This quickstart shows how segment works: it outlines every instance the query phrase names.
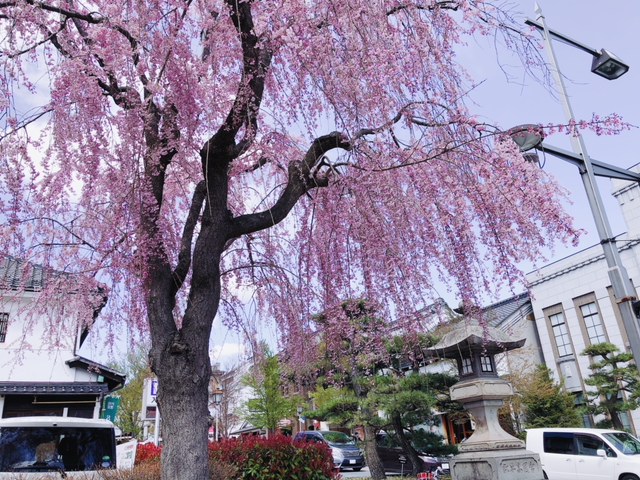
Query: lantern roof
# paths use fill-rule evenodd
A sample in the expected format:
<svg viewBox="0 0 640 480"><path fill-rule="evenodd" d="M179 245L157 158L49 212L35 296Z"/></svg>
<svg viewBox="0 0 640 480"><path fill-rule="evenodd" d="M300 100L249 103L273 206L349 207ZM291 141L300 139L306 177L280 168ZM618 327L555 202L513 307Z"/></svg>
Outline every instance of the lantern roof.
<svg viewBox="0 0 640 480"><path fill-rule="evenodd" d="M460 358L469 354L482 352L488 356L522 347L525 343L526 338L518 339L497 328L491 326L487 323L475 318L467 317L458 323L447 333L441 339L437 344L427 350L432 357L445 358Z"/></svg>

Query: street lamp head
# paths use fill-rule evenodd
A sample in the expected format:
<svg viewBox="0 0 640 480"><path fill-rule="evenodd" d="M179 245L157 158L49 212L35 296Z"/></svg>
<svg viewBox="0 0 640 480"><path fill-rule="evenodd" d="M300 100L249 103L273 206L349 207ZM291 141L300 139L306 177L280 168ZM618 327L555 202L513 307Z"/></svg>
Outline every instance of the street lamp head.
<svg viewBox="0 0 640 480"><path fill-rule="evenodd" d="M604 49L603 48L598 56L594 56L591 71L609 80L613 80L618 78L623 75L629 70L629 66L624 63L623 61L613 54Z"/></svg>
<svg viewBox="0 0 640 480"><path fill-rule="evenodd" d="M521 152L525 152L537 147L542 143L544 136L542 129L539 125L533 124L524 124L512 128L507 132L511 138L518 146Z"/></svg>
<svg viewBox="0 0 640 480"><path fill-rule="evenodd" d="M223 393L224 393L222 389L216 389L216 390L212 392L213 402L216 405L220 405L222 401L223 397Z"/></svg>

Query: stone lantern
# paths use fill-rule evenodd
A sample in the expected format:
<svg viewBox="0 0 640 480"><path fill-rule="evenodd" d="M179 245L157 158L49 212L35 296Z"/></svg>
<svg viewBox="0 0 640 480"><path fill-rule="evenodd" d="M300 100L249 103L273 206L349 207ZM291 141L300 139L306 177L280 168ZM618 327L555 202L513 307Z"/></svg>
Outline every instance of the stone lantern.
<svg viewBox="0 0 640 480"><path fill-rule="evenodd" d="M451 399L460 402L471 415L475 423L475 431L469 438L458 446L461 453L455 456L450 463L453 480L541 480L543 476L539 456L524 449L524 442L504 431L498 422L498 411L506 399L513 395L512 385L499 377L496 370L495 354L522 347L526 339L515 339L498 329L482 324L477 320L467 318L442 337L440 342L430 349L431 356L443 359L452 359L456 361L459 373L460 381L449 388Z"/></svg>

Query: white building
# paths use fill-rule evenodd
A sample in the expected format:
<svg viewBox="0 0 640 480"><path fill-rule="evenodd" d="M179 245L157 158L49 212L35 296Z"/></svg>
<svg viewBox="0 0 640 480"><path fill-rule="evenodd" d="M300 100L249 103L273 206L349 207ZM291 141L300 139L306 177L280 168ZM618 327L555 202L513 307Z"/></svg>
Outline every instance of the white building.
<svg viewBox="0 0 640 480"><path fill-rule="evenodd" d="M51 303L42 301L43 290L48 282L61 281L72 281L72 277L45 270L39 266L26 263L12 257L0 257L0 418L34 415L50 415L98 418L101 412L102 399L108 394L122 387L125 380L124 375L83 357L80 350L105 300L94 290L89 294L99 297L95 307L85 315L90 318L78 318L78 311L74 306L82 295L88 295L79 288L70 293L58 293L58 301ZM55 292L48 292L49 298L56 298Z"/></svg>
<svg viewBox="0 0 640 480"><path fill-rule="evenodd" d="M578 404L584 401L584 393L587 388L583 380L590 375L589 358L579 354L589 345L605 341L615 344L623 351L629 350L628 339L612 290L601 245L598 244L572 255L549 264L527 275L530 286L533 310L544 363L553 371L556 378L563 380L566 389L574 393ZM636 183L614 181L614 194L621 206L628 232L615 238L622 261L634 285L640 285L640 189ZM635 411L622 420L634 432L640 432L640 411Z"/></svg>

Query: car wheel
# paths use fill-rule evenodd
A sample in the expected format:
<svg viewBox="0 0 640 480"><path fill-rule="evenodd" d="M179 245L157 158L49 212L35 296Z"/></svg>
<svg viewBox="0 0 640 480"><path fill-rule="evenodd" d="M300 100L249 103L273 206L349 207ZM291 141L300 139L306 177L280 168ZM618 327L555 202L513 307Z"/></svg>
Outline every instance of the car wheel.
<svg viewBox="0 0 640 480"><path fill-rule="evenodd" d="M620 476L620 480L639 480L638 476L637 476L633 474L624 474L621 478Z"/></svg>
<svg viewBox="0 0 640 480"><path fill-rule="evenodd" d="M353 471L357 472L363 469L361 468L363 467L359 467L357 468L353 468Z"/></svg>
<svg viewBox="0 0 640 480"><path fill-rule="evenodd" d="M546 472L543 471L543 478L547 480L548 480L548 476L547 476Z"/></svg>

